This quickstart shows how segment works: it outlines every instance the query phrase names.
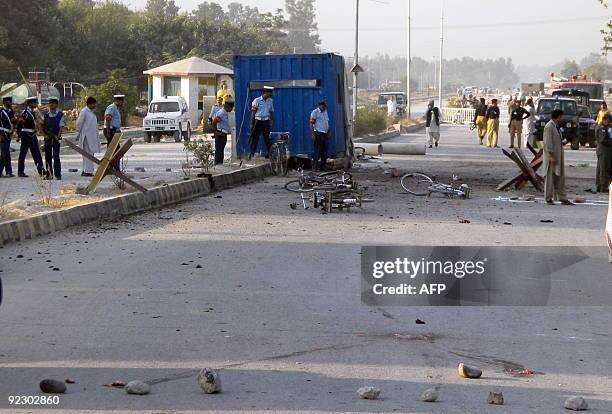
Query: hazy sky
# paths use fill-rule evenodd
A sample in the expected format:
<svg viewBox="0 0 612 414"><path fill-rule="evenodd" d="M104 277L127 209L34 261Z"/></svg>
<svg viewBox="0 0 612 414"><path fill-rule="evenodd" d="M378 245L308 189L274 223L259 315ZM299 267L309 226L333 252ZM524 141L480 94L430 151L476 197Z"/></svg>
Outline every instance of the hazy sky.
<svg viewBox="0 0 612 414"><path fill-rule="evenodd" d="M602 44L600 31L612 13L612 9L604 9L597 0L445 0L445 23L447 27L445 43L445 57L471 56L476 58L497 57L512 57L516 64L553 64L568 58L578 60L592 52L598 52ZM378 52L406 56L407 0L361 0L360 37L360 55L373 55ZM354 18L355 0L316 0L319 29L323 49L352 56L354 48ZM427 58L439 55L440 0L412 0L412 55ZM285 0L243 0L242 4L259 7L261 11L270 11L283 6ZM174 0L183 11L194 9L201 0ZM147 0L123 0L128 4L140 8L144 6ZM216 0L223 6L235 0Z"/></svg>

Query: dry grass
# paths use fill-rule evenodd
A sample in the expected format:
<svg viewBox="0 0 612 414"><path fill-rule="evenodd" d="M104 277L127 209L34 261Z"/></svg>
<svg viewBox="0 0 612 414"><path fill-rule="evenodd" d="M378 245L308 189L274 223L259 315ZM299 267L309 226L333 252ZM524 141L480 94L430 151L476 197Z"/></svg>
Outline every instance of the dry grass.
<svg viewBox="0 0 612 414"><path fill-rule="evenodd" d="M53 195L53 180L44 180L36 174L33 179L34 187L39 203L43 206L55 209L59 209L71 207L88 203L102 199L102 197L96 196L91 196L79 194L82 190L79 186L71 185L61 186L58 197Z"/></svg>
<svg viewBox="0 0 612 414"><path fill-rule="evenodd" d="M0 182L0 218L4 218L8 214L8 210L6 207L6 203L8 196L8 188L4 188L6 187L4 183Z"/></svg>

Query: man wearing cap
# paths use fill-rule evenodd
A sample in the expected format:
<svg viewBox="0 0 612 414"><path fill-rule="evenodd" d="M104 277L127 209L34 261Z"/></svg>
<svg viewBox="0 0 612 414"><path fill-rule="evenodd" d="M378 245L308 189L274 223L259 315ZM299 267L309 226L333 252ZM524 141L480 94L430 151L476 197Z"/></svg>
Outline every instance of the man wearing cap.
<svg viewBox="0 0 612 414"><path fill-rule="evenodd" d="M26 107L23 111L18 121L18 130L21 143L18 161L18 177L28 177L25 173L25 159L28 151L30 151L38 172L41 177L44 173L43 163L37 136L37 123L36 116L34 112L38 104L38 98L33 96L26 99Z"/></svg>
<svg viewBox="0 0 612 414"><path fill-rule="evenodd" d="M262 134L269 154L271 144L270 139L270 134L273 123L274 108L272 94L274 89L273 87L265 86L262 96L257 98L252 102L251 115L251 134L250 138L251 150L249 160L256 152L260 136Z"/></svg>
<svg viewBox="0 0 612 414"><path fill-rule="evenodd" d="M223 164L225 147L227 143L227 137L230 132L229 113L233 112L234 103L230 101L226 101L223 105L214 115L212 119L214 132L215 146L215 165Z"/></svg>
<svg viewBox="0 0 612 414"><path fill-rule="evenodd" d="M5 96L3 99L3 105L0 109L0 178L5 171L6 177L14 177L11 161L10 150L10 144L13 131L13 124L16 122L14 113L12 109L12 96Z"/></svg>
<svg viewBox="0 0 612 414"><path fill-rule="evenodd" d="M520 101L516 100L514 105L514 109L510 112L510 121L508 126L510 135L510 144L509 148L514 148L515 140L516 137L518 149L522 147L523 121L530 117L530 113L526 109L522 107Z"/></svg>
<svg viewBox="0 0 612 414"><path fill-rule="evenodd" d="M475 113L473 121L475 127L476 127L479 145L483 145L483 141L485 137L487 131L486 120L485 121L486 115L487 107L485 98L480 98L480 102L475 109Z"/></svg>
<svg viewBox="0 0 612 414"><path fill-rule="evenodd" d="M62 134L65 126L64 112L58 111L58 107L59 99L55 97L49 97L49 111L44 114L43 132L45 136L44 147L46 168L48 176L47 178L51 178L52 173L57 180L61 180L60 142L62 138Z"/></svg>
<svg viewBox="0 0 612 414"><path fill-rule="evenodd" d="M96 98L88 97L86 101L86 106L80 112L76 122L76 129L78 137L79 145L83 150L92 155L100 151L100 143L97 125L97 118L94 112L97 104ZM95 166L93 162L85 157L83 157L83 167L82 176L91 177L94 175L95 170Z"/></svg>
<svg viewBox="0 0 612 414"><path fill-rule="evenodd" d="M606 113L603 118L601 124L596 127L595 136L597 143L597 161L596 184L596 191L604 193L608 192L612 177L612 113Z"/></svg>
<svg viewBox="0 0 612 414"><path fill-rule="evenodd" d="M487 125L487 147L492 147L497 148L498 146L499 122L500 114L500 109L498 106L498 99L492 99L491 104L487 109L486 113Z"/></svg>
<svg viewBox="0 0 612 414"><path fill-rule="evenodd" d="M116 133L119 132L122 124L121 113L121 108L124 103L125 95L114 95L113 103L109 105L106 109L104 119L104 135L107 140L107 145L109 145L113 138Z"/></svg>
<svg viewBox="0 0 612 414"><path fill-rule="evenodd" d="M327 155L327 142L330 130L329 119L326 102L322 101L319 104L317 108L312 111L310 118L310 123L312 134L312 139L315 149L313 171L326 171Z"/></svg>

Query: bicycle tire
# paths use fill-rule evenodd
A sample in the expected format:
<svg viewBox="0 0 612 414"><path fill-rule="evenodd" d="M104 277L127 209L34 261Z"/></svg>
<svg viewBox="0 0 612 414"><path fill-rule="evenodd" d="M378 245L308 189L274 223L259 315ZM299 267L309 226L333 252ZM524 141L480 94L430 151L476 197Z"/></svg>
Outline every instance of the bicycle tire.
<svg viewBox="0 0 612 414"><path fill-rule="evenodd" d="M409 173L401 177L400 183L404 190L410 194L417 196L427 196L429 193L429 188L434 182L430 177L424 174L420 173Z"/></svg>
<svg viewBox="0 0 612 414"><path fill-rule="evenodd" d="M279 160L278 162L279 154L279 150L277 145L273 145L270 149L269 154L270 163L272 172L272 175L276 175L275 176L279 174Z"/></svg>
<svg viewBox="0 0 612 414"><path fill-rule="evenodd" d="M280 175L285 176L288 174L288 161L287 149L286 145L283 145L279 150L279 157Z"/></svg>
<svg viewBox="0 0 612 414"><path fill-rule="evenodd" d="M301 193L312 192L316 190L318 185L322 184L309 179L308 179L302 184L301 180L297 179L298 180L292 180L286 183L284 187L288 191L296 193Z"/></svg>
<svg viewBox="0 0 612 414"><path fill-rule="evenodd" d="M339 177L342 175L341 172L337 171L330 171L326 172L323 172L319 174L318 175L319 178L326 178L330 176L335 175ZM343 174L346 180L351 180L352 178L352 174L348 172L344 171L344 174Z"/></svg>

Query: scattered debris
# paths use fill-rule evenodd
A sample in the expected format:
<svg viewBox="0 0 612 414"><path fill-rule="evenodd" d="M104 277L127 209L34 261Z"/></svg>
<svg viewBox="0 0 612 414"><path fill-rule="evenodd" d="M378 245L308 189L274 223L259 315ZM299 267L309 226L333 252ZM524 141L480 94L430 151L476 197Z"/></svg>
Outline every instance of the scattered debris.
<svg viewBox="0 0 612 414"><path fill-rule="evenodd" d="M73 379L67 378L65 380L66 385L67 384L73 384L76 382Z"/></svg>
<svg viewBox="0 0 612 414"><path fill-rule="evenodd" d="M468 366L463 363L460 363L458 367L458 373L460 377L471 379L476 379L481 377L482 375L482 370L472 367Z"/></svg>
<svg viewBox="0 0 612 414"><path fill-rule="evenodd" d="M59 381L54 379L45 379L40 382L39 386L42 392L47 393L54 393L58 394L65 393L66 389L67 389L65 384L63 381Z"/></svg>
<svg viewBox="0 0 612 414"><path fill-rule="evenodd" d="M214 370L210 368L203 368L200 372L197 378L198 383L204 392L208 394L221 393L222 389L221 379L218 373Z"/></svg>
<svg viewBox="0 0 612 414"><path fill-rule="evenodd" d="M575 197L574 202L574 203L579 204L583 204L587 202L586 198L582 197Z"/></svg>
<svg viewBox="0 0 612 414"><path fill-rule="evenodd" d="M503 224L508 226L512 226L513 224L510 222L504 222Z"/></svg>
<svg viewBox="0 0 612 414"><path fill-rule="evenodd" d="M439 396L438 392L436 388L431 388L426 390L422 393L420 397L423 402L436 402Z"/></svg>
<svg viewBox="0 0 612 414"><path fill-rule="evenodd" d="M220 195L218 195L213 198L217 199L221 199L224 198Z"/></svg>
<svg viewBox="0 0 612 414"><path fill-rule="evenodd" d="M79 170L75 168L71 168L67 170L69 171L67 172L73 173L77 173Z"/></svg>
<svg viewBox="0 0 612 414"><path fill-rule="evenodd" d="M116 380L118 381L113 381L112 383L103 385L106 387L123 388L128 384L126 383L128 382Z"/></svg>
<svg viewBox="0 0 612 414"><path fill-rule="evenodd" d="M378 399L379 396L381 392L382 391L378 388L370 386L365 386L358 389L357 392L360 398L365 399L374 400Z"/></svg>
<svg viewBox="0 0 612 414"><path fill-rule="evenodd" d="M581 397L575 396L576 397L571 397L565 400L564 405L565 410L582 411L588 410L588 404L585 399Z"/></svg>
<svg viewBox="0 0 612 414"><path fill-rule="evenodd" d="M497 405L504 405L504 400L503 393L500 391L493 391L488 394L487 402L488 404Z"/></svg>
<svg viewBox="0 0 612 414"><path fill-rule="evenodd" d="M459 223L464 224L470 224L471 222L470 220L466 219L461 219L460 218Z"/></svg>
<svg viewBox="0 0 612 414"><path fill-rule="evenodd" d="M541 223L554 223L554 220L544 219L540 220Z"/></svg>
<svg viewBox="0 0 612 414"><path fill-rule="evenodd" d="M147 171L146 170L144 167L135 167L134 170L135 172L139 172L143 173Z"/></svg>
<svg viewBox="0 0 612 414"><path fill-rule="evenodd" d="M139 380L129 381L125 386L125 389L128 394L139 395L145 395L150 393L150 388L149 384Z"/></svg>
<svg viewBox="0 0 612 414"><path fill-rule="evenodd" d="M426 323L426 322L420 319L416 319L415 323L418 325L425 325Z"/></svg>
<svg viewBox="0 0 612 414"><path fill-rule="evenodd" d="M172 172L172 168L166 168L166 172Z"/></svg>
<svg viewBox="0 0 612 414"><path fill-rule="evenodd" d="M295 203L290 203L289 205L292 210L296 210L297 208L297 204Z"/></svg>

